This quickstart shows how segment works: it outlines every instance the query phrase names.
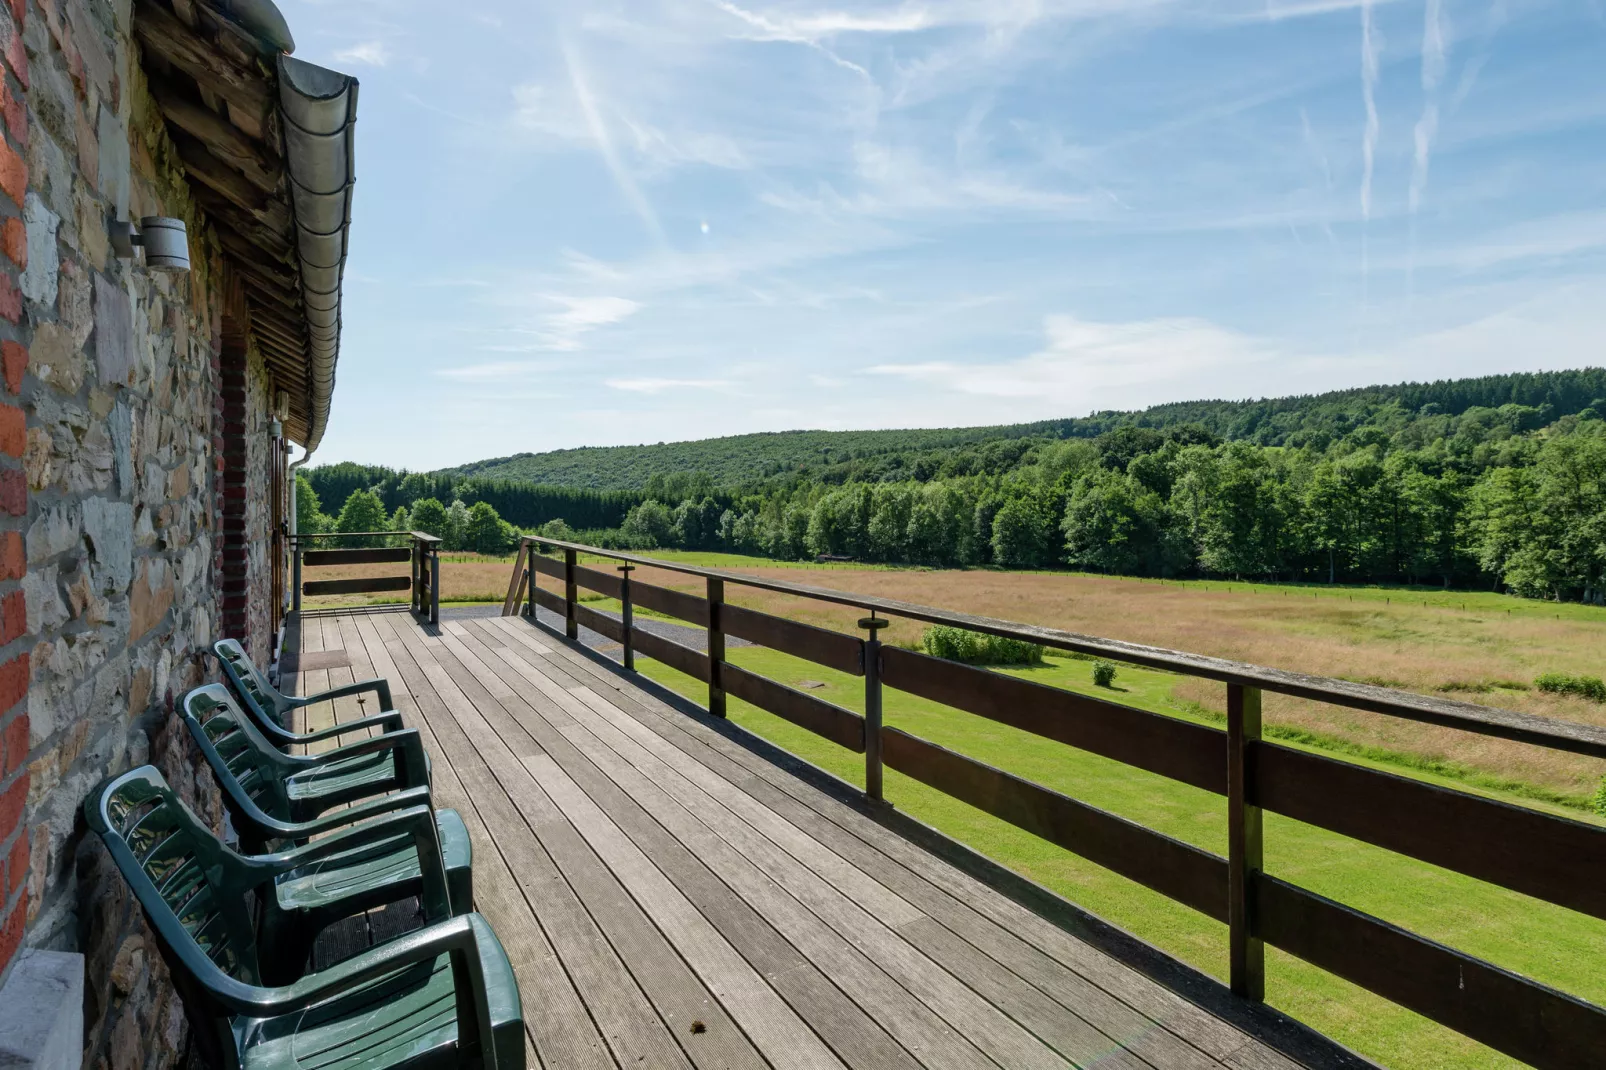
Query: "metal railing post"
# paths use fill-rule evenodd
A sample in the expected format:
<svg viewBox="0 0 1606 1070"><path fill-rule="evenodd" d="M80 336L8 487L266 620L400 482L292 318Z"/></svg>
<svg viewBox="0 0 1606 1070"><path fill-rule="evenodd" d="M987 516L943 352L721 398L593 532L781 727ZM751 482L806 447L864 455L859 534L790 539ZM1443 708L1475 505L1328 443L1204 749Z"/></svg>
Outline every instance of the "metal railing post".
<svg viewBox="0 0 1606 1070"><path fill-rule="evenodd" d="M432 547L430 553L430 601L429 620L432 625L439 625L439 610L441 579L440 559L438 547Z"/></svg>
<svg viewBox="0 0 1606 1070"><path fill-rule="evenodd" d="M1263 869L1263 825L1261 808L1252 802L1250 750L1262 738L1261 690L1233 682L1228 685L1228 703L1229 927L1229 967L1231 992L1241 997L1258 1002L1265 1000L1264 947L1259 934L1253 899L1254 880Z"/></svg>
<svg viewBox="0 0 1606 1070"><path fill-rule="evenodd" d="M565 552L565 633L570 640L578 640L578 624L576 616L577 594L577 552L568 548Z"/></svg>
<svg viewBox="0 0 1606 1070"><path fill-rule="evenodd" d="M633 607L632 603L630 574L636 567L628 563L617 566L617 570L621 573L621 601L622 645L623 649L622 662L625 669L631 671L635 669L634 648L632 632L633 624Z"/></svg>
<svg viewBox="0 0 1606 1070"><path fill-rule="evenodd" d="M303 542L298 538L293 538L293 610L298 613L302 610L302 586L303 550Z"/></svg>
<svg viewBox="0 0 1606 1070"><path fill-rule="evenodd" d="M873 611L871 617L859 620L858 625L869 633L863 645L863 662L865 685L865 794L871 801L883 801L882 726L883 718L879 631L891 622L878 618Z"/></svg>
<svg viewBox="0 0 1606 1070"><path fill-rule="evenodd" d="M723 665L725 658L725 644L721 618L724 588L723 580L711 577L706 580L708 612L707 638L709 674L709 693L708 706L710 714L719 718L726 718L726 697L723 685Z"/></svg>

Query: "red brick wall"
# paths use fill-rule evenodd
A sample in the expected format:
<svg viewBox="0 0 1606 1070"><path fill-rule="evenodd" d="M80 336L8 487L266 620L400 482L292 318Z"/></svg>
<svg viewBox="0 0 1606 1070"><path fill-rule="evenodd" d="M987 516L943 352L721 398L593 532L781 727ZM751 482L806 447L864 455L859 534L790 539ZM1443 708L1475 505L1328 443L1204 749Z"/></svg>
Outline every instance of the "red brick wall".
<svg viewBox="0 0 1606 1070"><path fill-rule="evenodd" d="M0 65L0 108L5 120L0 136L0 367L4 381L0 391L0 974L6 970L20 944L28 912L27 891L31 847L22 814L29 791L30 726L27 705L29 662L25 597L18 585L26 572L23 533L27 520L28 493L21 460L26 444L26 419L18 401L28 360L28 325L23 320L18 275L26 266L27 249L21 217L28 176L24 160L28 131L26 112L22 104L27 89L28 69L22 46L26 0L11 0L0 11L0 45L5 53Z"/></svg>

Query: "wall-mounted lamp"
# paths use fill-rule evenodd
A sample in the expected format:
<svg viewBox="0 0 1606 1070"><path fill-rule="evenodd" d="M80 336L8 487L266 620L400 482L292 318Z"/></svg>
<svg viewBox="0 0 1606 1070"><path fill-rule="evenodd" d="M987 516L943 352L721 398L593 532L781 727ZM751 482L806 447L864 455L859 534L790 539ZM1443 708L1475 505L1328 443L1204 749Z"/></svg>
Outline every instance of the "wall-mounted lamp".
<svg viewBox="0 0 1606 1070"><path fill-rule="evenodd" d="M189 272L190 266L186 224L182 219L159 217L142 217L138 231L132 222L117 220L111 224L111 243L117 256L124 259L133 259L135 246L142 246L145 251L145 264L152 269L176 272Z"/></svg>

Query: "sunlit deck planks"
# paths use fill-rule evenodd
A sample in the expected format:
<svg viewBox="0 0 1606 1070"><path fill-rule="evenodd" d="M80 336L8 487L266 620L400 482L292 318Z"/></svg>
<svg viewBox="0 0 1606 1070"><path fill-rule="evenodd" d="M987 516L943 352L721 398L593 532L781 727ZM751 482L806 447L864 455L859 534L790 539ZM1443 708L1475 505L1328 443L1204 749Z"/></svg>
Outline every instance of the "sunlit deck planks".
<svg viewBox="0 0 1606 1070"><path fill-rule="evenodd" d="M1298 1065L771 761L731 730L669 704L561 638L518 617L446 621L435 631L405 613L379 612L307 617L300 622L301 690L308 691L376 674L391 678L397 703L435 756L434 783L438 803L461 811L474 837L477 905L500 933L518 972L530 1031L531 1067L964 1067L1285 1068ZM349 701L312 712L312 724L374 712Z"/></svg>

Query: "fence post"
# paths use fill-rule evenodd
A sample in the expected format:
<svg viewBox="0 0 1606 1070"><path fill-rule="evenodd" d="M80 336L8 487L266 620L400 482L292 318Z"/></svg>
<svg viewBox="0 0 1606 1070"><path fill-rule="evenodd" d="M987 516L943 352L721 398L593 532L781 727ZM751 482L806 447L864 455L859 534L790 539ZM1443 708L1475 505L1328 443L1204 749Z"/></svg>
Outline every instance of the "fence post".
<svg viewBox="0 0 1606 1070"><path fill-rule="evenodd" d="M725 657L725 646L721 615L724 588L722 579L710 577L707 581L708 622L707 635L709 674L709 711L714 717L726 718L726 696L723 688L722 669Z"/></svg>
<svg viewBox="0 0 1606 1070"><path fill-rule="evenodd" d="M577 555L574 549L565 549L565 635L572 640L578 640L578 625L576 616L577 594Z"/></svg>
<svg viewBox="0 0 1606 1070"><path fill-rule="evenodd" d="M1230 987L1235 995L1258 1002L1264 1000L1264 950L1254 909L1253 888L1255 875L1263 870L1262 809L1250 801L1254 793L1251 785L1250 748L1260 740L1262 726L1261 689L1231 682L1228 686L1229 942Z"/></svg>
<svg viewBox="0 0 1606 1070"><path fill-rule="evenodd" d="M415 536L412 540L411 571L411 611L416 614L422 610L423 594L421 583L423 568L423 561L422 542Z"/></svg>
<svg viewBox="0 0 1606 1070"><path fill-rule="evenodd" d="M430 548L430 599L429 620L432 625L439 625L439 608L441 584L441 571L438 545Z"/></svg>
<svg viewBox="0 0 1606 1070"><path fill-rule="evenodd" d="M621 575L621 588L622 656L623 667L627 670L634 671L634 649L632 632L633 624L633 609L631 591L630 574L636 566L627 563L616 566Z"/></svg>
<svg viewBox="0 0 1606 1070"><path fill-rule="evenodd" d="M303 548L304 544L300 538L293 538L293 610L299 613L302 608L302 599L303 595L302 586Z"/></svg>
<svg viewBox="0 0 1606 1070"><path fill-rule="evenodd" d="M863 645L862 652L865 683L865 794L871 801L883 802L882 725L883 721L879 631L891 622L876 617L873 610L872 615L859 621L859 627L866 629L869 634Z"/></svg>

